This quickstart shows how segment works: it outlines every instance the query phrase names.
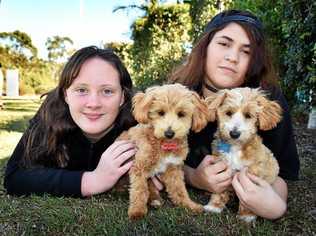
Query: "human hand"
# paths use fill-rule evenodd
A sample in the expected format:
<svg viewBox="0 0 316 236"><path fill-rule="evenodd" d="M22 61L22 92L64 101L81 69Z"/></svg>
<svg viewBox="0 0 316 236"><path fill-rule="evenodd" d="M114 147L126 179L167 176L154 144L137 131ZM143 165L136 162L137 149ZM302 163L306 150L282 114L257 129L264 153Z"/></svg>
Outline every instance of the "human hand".
<svg viewBox="0 0 316 236"><path fill-rule="evenodd" d="M255 214L268 219L274 219L278 218L283 215L286 210L286 202L278 195L270 184L264 180L258 177L247 172L247 168L245 168L238 173L236 173L232 181L232 185L242 205L250 210Z"/></svg>
<svg viewBox="0 0 316 236"><path fill-rule="evenodd" d="M224 191L227 187L231 185L232 179L232 169L228 166L226 162L222 161L216 161L216 157L214 156L207 155L200 164L193 172L192 177L192 183L195 187L211 192L219 193Z"/></svg>
<svg viewBox="0 0 316 236"><path fill-rule="evenodd" d="M128 159L135 155L137 149L135 145L129 141L124 140L122 141L117 141L107 148L107 149L102 155L98 164L98 165L94 171L84 173L82 179L82 183L81 190L83 196L87 196L96 194L104 192L108 190L113 187L120 177L124 174L131 168L133 161L126 162Z"/></svg>

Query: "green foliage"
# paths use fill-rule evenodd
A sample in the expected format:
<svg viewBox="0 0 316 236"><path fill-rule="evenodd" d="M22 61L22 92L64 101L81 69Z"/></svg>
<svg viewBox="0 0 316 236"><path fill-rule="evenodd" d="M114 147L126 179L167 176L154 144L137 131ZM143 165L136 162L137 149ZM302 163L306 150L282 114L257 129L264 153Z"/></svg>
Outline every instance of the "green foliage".
<svg viewBox="0 0 316 236"><path fill-rule="evenodd" d="M315 65L316 59L316 2L311 0L299 1L290 0L284 7L284 11L282 21L282 27L283 45L285 45L285 52L282 56L284 64L285 70L283 83L286 93L291 98L289 99L297 104L304 103L309 106L310 93L316 93L316 69Z"/></svg>
<svg viewBox="0 0 316 236"><path fill-rule="evenodd" d="M10 49L20 54L28 55L30 57L36 57L37 55L37 49L32 43L31 37L27 34L18 30L17 30L13 32L0 32L0 36L1 42L2 40L5 45L8 41L9 42L8 47L9 45ZM24 50L29 50L27 51Z"/></svg>
<svg viewBox="0 0 316 236"><path fill-rule="evenodd" d="M48 52L48 57L49 61L53 61L56 62L60 60L65 59L72 53L72 50L68 48L71 45L73 45L73 41L68 37L52 36L54 37L48 38L45 44L47 48Z"/></svg>
<svg viewBox="0 0 316 236"><path fill-rule="evenodd" d="M291 106L303 106L308 109L310 102L311 93L315 94L316 84L315 68L316 56L315 52L316 44L316 32L315 28L316 22L315 14L316 10L316 2L311 0L306 0L302 1L292 0L285 1L279 0L237 0L232 3L232 8L249 10L259 17L263 22L265 26L265 30L270 38L270 45L273 45L274 59L274 63L278 69L282 88Z"/></svg>
<svg viewBox="0 0 316 236"><path fill-rule="evenodd" d="M42 94L49 91L50 90L57 85L57 80L53 79L53 75L55 68L54 64L52 64L43 60L39 59L35 59L30 62L28 67L26 68L21 68L20 72L21 76L20 93L21 95L28 94Z"/></svg>
<svg viewBox="0 0 316 236"><path fill-rule="evenodd" d="M42 94L55 87L62 64L57 62L60 59L67 56L72 51L66 46L66 42L72 44L72 40L70 38L57 36L48 39L47 44L50 54L50 61L47 61L37 58L37 49L32 43L30 36L23 32L17 31L11 32L0 32L0 62L3 70L10 69L19 69L20 81L20 95L29 94Z"/></svg>
<svg viewBox="0 0 316 236"><path fill-rule="evenodd" d="M145 88L153 84L161 84L166 78L168 73L175 63L181 60L186 53L186 44L189 43L190 38L188 33L191 25L189 13L189 5L185 4L159 4L155 2L153 3L149 3L147 7L143 7L146 11L144 16L136 20L132 26L132 36L134 43L130 50L132 63L131 70L132 77L136 85L140 88Z"/></svg>
<svg viewBox="0 0 316 236"><path fill-rule="evenodd" d="M132 43L116 42L111 42L103 45L105 49L106 48L111 48L115 53L123 62L129 73L132 73L133 69L132 67L133 63L132 55L131 53L131 49L133 45Z"/></svg>
<svg viewBox="0 0 316 236"><path fill-rule="evenodd" d="M208 21L210 21L214 15L215 15L229 4L230 4L231 0L221 0L223 1L217 0L191 0L190 3L190 14L192 21L192 28L190 32L190 33L193 43L198 40L198 39L203 32Z"/></svg>

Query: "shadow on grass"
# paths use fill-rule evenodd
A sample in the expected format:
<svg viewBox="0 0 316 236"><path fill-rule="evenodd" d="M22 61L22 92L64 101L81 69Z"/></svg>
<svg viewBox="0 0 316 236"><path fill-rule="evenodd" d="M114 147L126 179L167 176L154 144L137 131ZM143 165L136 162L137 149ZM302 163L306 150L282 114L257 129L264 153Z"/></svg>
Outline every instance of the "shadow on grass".
<svg viewBox="0 0 316 236"><path fill-rule="evenodd" d="M27 129L29 122L29 120L34 116L32 115L25 115L20 118L16 119L13 119L3 124L0 124L0 129L3 129L8 131L23 132Z"/></svg>

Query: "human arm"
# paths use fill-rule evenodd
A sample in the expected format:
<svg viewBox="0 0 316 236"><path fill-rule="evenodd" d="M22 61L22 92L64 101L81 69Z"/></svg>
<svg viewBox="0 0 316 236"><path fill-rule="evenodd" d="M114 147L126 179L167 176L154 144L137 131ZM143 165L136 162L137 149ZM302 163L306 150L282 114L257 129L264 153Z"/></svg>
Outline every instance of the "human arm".
<svg viewBox="0 0 316 236"><path fill-rule="evenodd" d="M281 177L277 177L274 183L271 185L264 180L258 177L247 172L246 167L243 170L235 174L234 179L233 177L232 185L239 199L241 204L250 210L257 215L267 219L271 219L271 220L279 218L286 212L287 206L287 185Z"/></svg>
<svg viewBox="0 0 316 236"><path fill-rule="evenodd" d="M184 166L184 170L186 182L190 185L197 188L211 192L219 193L224 191L227 187L231 185L232 177L232 171L230 167L223 161L216 162L214 156L206 155L197 168L193 168L187 165Z"/></svg>
<svg viewBox="0 0 316 236"><path fill-rule="evenodd" d="M65 196L80 197L98 193L93 191L89 194L82 194L82 178L85 173L84 170L84 166L80 166L82 170L77 171L59 168L50 168L43 166L33 166L30 168L21 167L21 161L23 154L25 151L25 143L26 135L24 135L17 146L7 164L4 181L4 185L9 194L21 196L22 195L36 194L41 195L45 193L51 194L57 196ZM112 163L105 160L100 164L105 172L110 170L106 167ZM100 183L100 179L92 179L94 181L89 183ZM120 161L124 162L124 154L123 157L119 158L116 163ZM105 186L109 182L103 182ZM101 175L91 175L97 177ZM101 178L102 182L105 180ZM124 167L128 169L128 166Z"/></svg>
<svg viewBox="0 0 316 236"><path fill-rule="evenodd" d="M45 193L49 193L53 195L60 196L73 196L77 197L81 196L80 187L81 177L84 171L71 171L63 169L49 168L45 168L41 166L35 166L31 168L25 168L21 166L21 160L23 155L25 151L25 144L26 134L24 134L15 149L12 155L7 164L4 179L4 186L9 194L15 195L19 196L24 195L36 194L41 195Z"/></svg>

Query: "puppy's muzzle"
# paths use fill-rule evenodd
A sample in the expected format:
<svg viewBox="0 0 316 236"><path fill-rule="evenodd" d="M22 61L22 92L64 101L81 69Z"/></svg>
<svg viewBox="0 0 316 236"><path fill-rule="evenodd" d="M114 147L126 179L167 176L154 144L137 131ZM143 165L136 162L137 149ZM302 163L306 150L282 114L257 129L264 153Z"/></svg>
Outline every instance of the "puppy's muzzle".
<svg viewBox="0 0 316 236"><path fill-rule="evenodd" d="M240 137L241 133L241 132L236 129L233 129L233 130L229 132L229 133L231 137L231 138L236 139L238 139Z"/></svg>
<svg viewBox="0 0 316 236"><path fill-rule="evenodd" d="M174 137L175 133L171 128L172 127L168 127L168 128L164 133L165 137L169 139L172 139Z"/></svg>

